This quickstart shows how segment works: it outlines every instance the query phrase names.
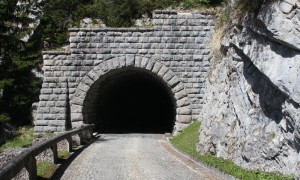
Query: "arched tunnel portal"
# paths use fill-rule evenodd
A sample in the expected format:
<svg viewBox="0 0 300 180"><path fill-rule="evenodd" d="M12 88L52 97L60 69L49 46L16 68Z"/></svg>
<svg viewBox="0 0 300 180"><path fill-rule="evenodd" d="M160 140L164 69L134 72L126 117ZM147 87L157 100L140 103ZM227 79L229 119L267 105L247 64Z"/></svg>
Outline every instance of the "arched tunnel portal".
<svg viewBox="0 0 300 180"><path fill-rule="evenodd" d="M95 124L95 131L102 133L171 133L174 127L176 116L176 102L170 87L159 77L150 71L145 69L133 67L122 67L122 68L109 71L109 72L101 76L94 83L89 90L84 101L82 113L84 122L90 124Z"/></svg>

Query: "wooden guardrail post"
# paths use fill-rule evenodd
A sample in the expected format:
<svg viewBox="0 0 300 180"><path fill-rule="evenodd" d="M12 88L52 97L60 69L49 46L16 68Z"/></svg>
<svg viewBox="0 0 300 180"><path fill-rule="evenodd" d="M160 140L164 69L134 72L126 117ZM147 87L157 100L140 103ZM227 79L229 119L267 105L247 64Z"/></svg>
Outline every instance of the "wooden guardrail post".
<svg viewBox="0 0 300 180"><path fill-rule="evenodd" d="M37 169L36 158L33 156L29 156L28 160L26 161L25 162L25 167L29 174L29 180L36 180L37 178Z"/></svg>
<svg viewBox="0 0 300 180"><path fill-rule="evenodd" d="M92 136L92 131L90 129L86 129L86 130L80 133L79 135L80 139L80 143L81 145L85 144L91 140Z"/></svg>
<svg viewBox="0 0 300 180"><path fill-rule="evenodd" d="M78 136L79 136L80 144L81 145L87 144L85 143L87 142L86 139L84 138L84 134L83 133L79 133Z"/></svg>
<svg viewBox="0 0 300 180"><path fill-rule="evenodd" d="M69 152L73 151L72 150L72 137L70 136L71 137L67 137L66 139L68 143L69 148Z"/></svg>
<svg viewBox="0 0 300 180"><path fill-rule="evenodd" d="M57 144L56 143L52 145L51 148L51 149L53 153L53 163L56 164L57 164L58 159L58 155Z"/></svg>

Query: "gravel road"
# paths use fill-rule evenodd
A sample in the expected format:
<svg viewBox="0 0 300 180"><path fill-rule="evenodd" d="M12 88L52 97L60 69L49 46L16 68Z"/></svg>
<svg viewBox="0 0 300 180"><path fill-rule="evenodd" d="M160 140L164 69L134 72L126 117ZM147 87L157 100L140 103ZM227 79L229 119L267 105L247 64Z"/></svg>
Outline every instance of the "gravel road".
<svg viewBox="0 0 300 180"><path fill-rule="evenodd" d="M106 134L101 136L81 152L71 163L62 175L61 179L72 180L89 180L93 179L118 180L174 180L215 179L213 180L222 179L205 168L181 156L169 147L164 135L139 134L113 135Z"/></svg>

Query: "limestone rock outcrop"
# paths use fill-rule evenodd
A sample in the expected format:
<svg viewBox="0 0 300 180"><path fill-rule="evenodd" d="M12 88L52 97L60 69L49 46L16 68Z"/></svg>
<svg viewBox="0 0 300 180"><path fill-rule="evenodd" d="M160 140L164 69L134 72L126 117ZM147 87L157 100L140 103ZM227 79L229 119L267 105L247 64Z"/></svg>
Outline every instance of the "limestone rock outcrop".
<svg viewBox="0 0 300 180"><path fill-rule="evenodd" d="M284 1L268 1L263 4L258 13L236 19L227 31L222 41L222 50L225 55L222 59L216 57L211 60L212 65L207 77L204 104L199 117L202 121L200 132L200 141L197 149L201 154L210 153L233 160L237 164L250 169L259 169L267 171L276 171L288 174L294 174L299 177L300 167L300 53L300 11L299 0L286 0Z"/></svg>

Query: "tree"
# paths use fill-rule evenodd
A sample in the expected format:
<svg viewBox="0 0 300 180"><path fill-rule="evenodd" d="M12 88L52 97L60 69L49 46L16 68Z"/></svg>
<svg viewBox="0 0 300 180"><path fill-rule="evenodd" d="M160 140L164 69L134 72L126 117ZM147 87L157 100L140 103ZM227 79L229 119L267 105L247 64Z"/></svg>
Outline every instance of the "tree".
<svg viewBox="0 0 300 180"><path fill-rule="evenodd" d="M4 89L3 96L0 100L0 115L10 118L16 124L28 123L30 116L30 110L32 102L37 100L37 88L39 85L39 80L32 75L31 71L37 62L41 59L40 50L38 47L39 42L32 38L32 32L35 19L31 18L35 12L31 11L31 7L37 2L33 1L2 0L0 3L0 56L1 60L0 69L0 89Z"/></svg>
<svg viewBox="0 0 300 180"><path fill-rule="evenodd" d="M41 4L43 11L43 16L41 17L40 24L37 28L37 30L41 36L44 48L50 49L58 48L68 43L68 27L79 25L79 21L85 17L86 13L85 6L91 3L91 0L49 0L47 1L43 1Z"/></svg>
<svg viewBox="0 0 300 180"><path fill-rule="evenodd" d="M85 7L87 14L88 15L89 15L93 18L100 18L107 26L112 27L127 27L132 25L133 24L133 20L140 15L139 6L138 0L94 0L93 2Z"/></svg>

